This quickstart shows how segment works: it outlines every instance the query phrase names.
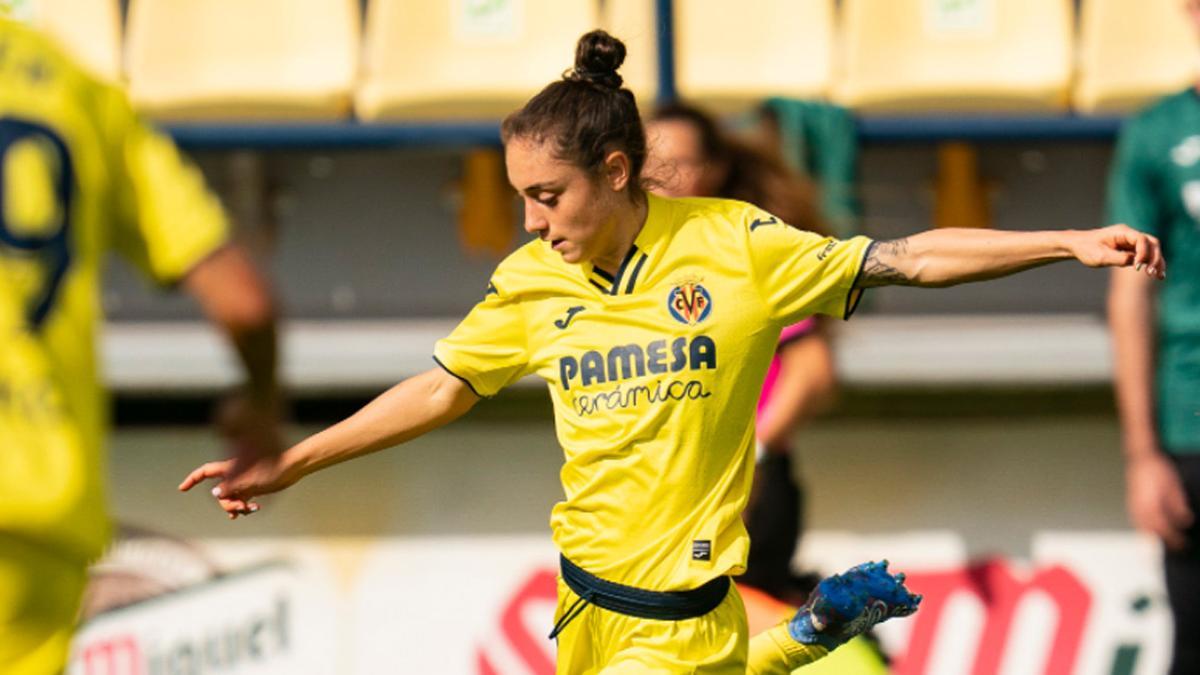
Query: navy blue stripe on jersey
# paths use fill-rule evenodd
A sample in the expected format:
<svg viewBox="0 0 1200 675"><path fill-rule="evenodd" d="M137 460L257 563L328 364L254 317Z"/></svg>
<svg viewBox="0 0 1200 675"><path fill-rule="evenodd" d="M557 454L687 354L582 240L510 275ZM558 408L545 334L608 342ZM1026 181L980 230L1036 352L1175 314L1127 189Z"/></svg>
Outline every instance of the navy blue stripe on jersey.
<svg viewBox="0 0 1200 675"><path fill-rule="evenodd" d="M858 289L857 285L865 268L865 264L877 242L872 241L866 248L858 270L852 283L846 299L845 310L843 316L843 320L848 320L857 308L857 307L866 289Z"/></svg>
<svg viewBox="0 0 1200 675"><path fill-rule="evenodd" d="M481 398L485 398L468 379L456 373L448 367L439 359L435 355L432 357L435 362L439 366L449 374L466 384L475 395Z"/></svg>
<svg viewBox="0 0 1200 675"><path fill-rule="evenodd" d="M640 252L636 245L633 244L621 264L616 275L611 292L612 295L616 295L619 293L621 281L628 266L636 254Z"/></svg>
<svg viewBox="0 0 1200 675"><path fill-rule="evenodd" d="M588 281L603 293L606 294L610 294L610 289L602 285L593 279Z"/></svg>
<svg viewBox="0 0 1200 675"><path fill-rule="evenodd" d="M625 294L631 294L635 286L637 278L643 266L647 259L647 254L643 253L638 260L631 274L625 290Z"/></svg>
<svg viewBox="0 0 1200 675"><path fill-rule="evenodd" d="M597 267L593 267L593 273L597 276L610 283L615 281L614 277L602 269Z"/></svg>

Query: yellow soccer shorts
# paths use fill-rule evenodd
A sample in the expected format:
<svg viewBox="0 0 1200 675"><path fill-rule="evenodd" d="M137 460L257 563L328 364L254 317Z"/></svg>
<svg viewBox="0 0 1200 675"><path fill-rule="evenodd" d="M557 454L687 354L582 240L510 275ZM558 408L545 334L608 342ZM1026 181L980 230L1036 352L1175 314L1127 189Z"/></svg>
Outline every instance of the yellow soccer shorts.
<svg viewBox="0 0 1200 675"><path fill-rule="evenodd" d="M0 673L7 675L56 675L64 669L68 656L69 646L86 580L86 565L26 541L0 535Z"/></svg>
<svg viewBox="0 0 1200 675"><path fill-rule="evenodd" d="M590 604L558 634L557 672L561 675L610 675L663 673L706 675L746 675L748 649L748 628L744 606L735 584L730 584L728 594L717 608L699 617L675 621L644 619L613 612ZM558 599L555 623L580 599L559 577Z"/></svg>

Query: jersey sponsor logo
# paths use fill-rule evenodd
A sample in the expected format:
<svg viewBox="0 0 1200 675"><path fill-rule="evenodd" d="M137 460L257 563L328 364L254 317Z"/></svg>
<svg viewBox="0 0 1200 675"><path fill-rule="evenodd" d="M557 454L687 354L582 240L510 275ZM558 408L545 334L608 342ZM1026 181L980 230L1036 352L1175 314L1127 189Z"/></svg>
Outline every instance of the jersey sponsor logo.
<svg viewBox="0 0 1200 675"><path fill-rule="evenodd" d="M572 398L573 409L580 417L586 417L603 410L613 410L635 408L645 404L650 405L687 400L699 400L713 396L701 380L668 379L670 380L658 380L651 384L631 384L619 383L610 390L591 393L579 393Z"/></svg>
<svg viewBox="0 0 1200 675"><path fill-rule="evenodd" d="M576 314L586 309L584 306L573 306L568 308L565 317L554 321L554 325L561 330L565 330L569 325Z"/></svg>
<svg viewBox="0 0 1200 675"><path fill-rule="evenodd" d="M1196 164L1200 159L1200 135L1193 135L1187 137L1170 150L1171 160L1177 165L1184 168L1190 167Z"/></svg>
<svg viewBox="0 0 1200 675"><path fill-rule="evenodd" d="M604 354L597 350L588 350L578 357L566 356L559 359L560 373L560 383L564 391L570 390L573 385L584 386L621 381L651 374L675 373L685 370L716 369L717 359L715 342L708 335L698 335L690 339L683 337L674 338L669 345L666 339L653 340L644 346L635 343L614 346Z"/></svg>
<svg viewBox="0 0 1200 675"><path fill-rule="evenodd" d="M694 325L706 319L711 312L712 304L711 295L701 284L693 282L688 282L676 286L669 292L667 304L669 312L674 319L686 325Z"/></svg>
<svg viewBox="0 0 1200 675"><path fill-rule="evenodd" d="M780 223L775 216L771 216L768 218L757 218L749 224L749 231L752 232L759 227L772 225Z"/></svg>
<svg viewBox="0 0 1200 675"><path fill-rule="evenodd" d="M692 548L692 559L698 561L710 561L712 549L711 540L694 540Z"/></svg>

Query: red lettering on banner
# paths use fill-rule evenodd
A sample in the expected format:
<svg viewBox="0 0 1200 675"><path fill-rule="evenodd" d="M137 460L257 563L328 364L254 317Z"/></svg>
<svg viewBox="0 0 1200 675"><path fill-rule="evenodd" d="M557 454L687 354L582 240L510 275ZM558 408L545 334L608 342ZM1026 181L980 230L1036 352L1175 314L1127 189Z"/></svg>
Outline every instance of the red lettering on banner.
<svg viewBox="0 0 1200 675"><path fill-rule="evenodd" d="M541 645L547 640L545 633L532 634L522 620L522 613L532 602L555 602L557 596L556 573L546 568L534 572L514 594L502 611L500 619L501 634L528 669L529 675L553 675L556 666ZM477 672L481 675L497 675L498 671L480 648L477 652Z"/></svg>
<svg viewBox="0 0 1200 675"><path fill-rule="evenodd" d="M477 651L477 659L476 670L479 675L499 675L498 671L493 667L490 661L482 651Z"/></svg>
<svg viewBox="0 0 1200 675"><path fill-rule="evenodd" d="M971 675L996 675L1007 647L1014 615L1022 599L1031 591L1040 591L1052 600L1058 611L1057 629L1043 673L1047 675L1063 675L1073 672L1092 600L1090 592L1074 574L1064 567L1058 565L1037 570L1028 579L1018 579L1003 560L990 560L962 569L931 573L913 573L908 575L906 584L913 592L925 595L920 608L913 618L913 626L906 652L896 663L896 675L922 675L928 667L935 637L948 602L957 593L969 593L982 603L985 613L984 627L970 672Z"/></svg>
<svg viewBox="0 0 1200 675"><path fill-rule="evenodd" d="M140 650L134 636L129 635L98 641L82 648L81 657L84 675L141 675L142 660Z"/></svg>

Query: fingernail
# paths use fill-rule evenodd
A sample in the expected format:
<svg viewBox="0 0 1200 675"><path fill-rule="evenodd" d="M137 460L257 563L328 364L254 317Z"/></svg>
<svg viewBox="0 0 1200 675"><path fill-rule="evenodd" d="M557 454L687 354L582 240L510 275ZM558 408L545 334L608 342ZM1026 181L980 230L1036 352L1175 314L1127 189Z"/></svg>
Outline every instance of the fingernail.
<svg viewBox="0 0 1200 675"><path fill-rule="evenodd" d="M251 504L248 509L252 512L257 512L259 509L259 505L255 504Z"/></svg>
<svg viewBox="0 0 1200 675"><path fill-rule="evenodd" d="M222 496L222 492L221 487L217 486L212 488L211 493L214 497L219 498Z"/></svg>

